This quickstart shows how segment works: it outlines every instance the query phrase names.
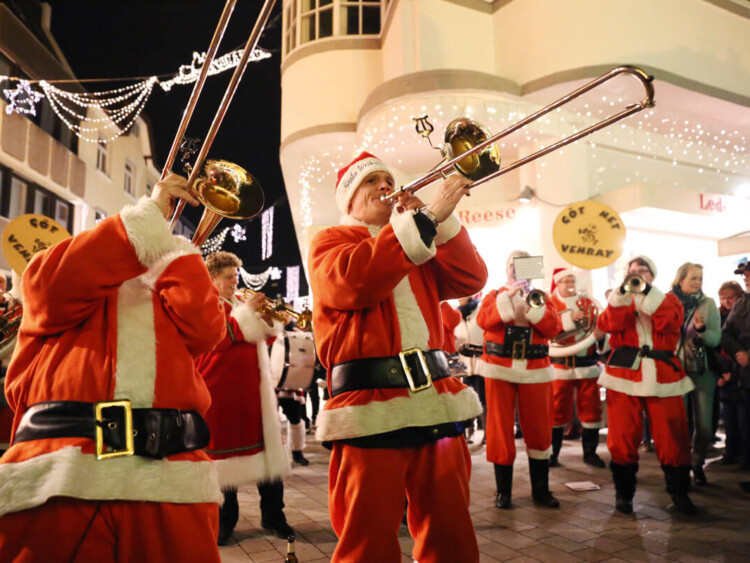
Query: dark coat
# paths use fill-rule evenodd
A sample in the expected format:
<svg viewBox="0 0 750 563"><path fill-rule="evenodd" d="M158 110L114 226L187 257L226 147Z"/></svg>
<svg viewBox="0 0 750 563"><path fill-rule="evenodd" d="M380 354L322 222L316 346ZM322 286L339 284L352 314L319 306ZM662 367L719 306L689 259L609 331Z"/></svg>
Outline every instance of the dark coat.
<svg viewBox="0 0 750 563"><path fill-rule="evenodd" d="M721 344L727 356L733 359L737 352L750 350L750 295L746 294L735 303L726 321L722 330L722 335ZM743 367L739 367L739 372L741 387L750 388L750 365Z"/></svg>

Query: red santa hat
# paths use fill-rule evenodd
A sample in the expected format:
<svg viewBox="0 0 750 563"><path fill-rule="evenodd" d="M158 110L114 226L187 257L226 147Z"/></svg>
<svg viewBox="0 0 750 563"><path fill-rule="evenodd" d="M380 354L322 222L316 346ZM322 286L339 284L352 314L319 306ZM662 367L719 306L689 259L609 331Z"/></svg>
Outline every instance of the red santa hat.
<svg viewBox="0 0 750 563"><path fill-rule="evenodd" d="M557 285L563 278L570 276L576 277L574 272L570 269L566 268L555 268L553 271L552 281L550 293L554 293L555 292Z"/></svg>
<svg viewBox="0 0 750 563"><path fill-rule="evenodd" d="M367 176L374 172L381 171L386 172L393 176L385 163L370 153L363 152L346 166L339 169L335 195L337 204L340 210L343 215L348 215L349 209L349 205L354 194L361 183Z"/></svg>
<svg viewBox="0 0 750 563"><path fill-rule="evenodd" d="M633 262L638 260L644 262L647 266L651 272L652 276L655 278L657 274L657 270L654 261L648 257L644 255L638 255L630 259L628 263L628 270Z"/></svg>

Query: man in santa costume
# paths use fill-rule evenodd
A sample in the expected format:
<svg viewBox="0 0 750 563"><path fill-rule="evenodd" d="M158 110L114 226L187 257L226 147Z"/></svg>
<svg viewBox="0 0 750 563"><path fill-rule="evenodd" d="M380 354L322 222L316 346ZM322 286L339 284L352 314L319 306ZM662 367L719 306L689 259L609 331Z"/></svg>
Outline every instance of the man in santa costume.
<svg viewBox="0 0 750 563"><path fill-rule="evenodd" d="M582 435L583 459L586 464L599 468L607 467L596 451L599 441L602 411L599 386L597 382L600 372L596 341L601 334L595 328L587 333L579 332L571 337L572 343L576 343L585 338L592 342L574 354L562 357L551 357L553 372L553 418L551 468L559 465L558 458L562 445L564 428L572 419L574 403L577 408L577 414L583 428ZM556 268L553 273L550 299L555 305L561 320L563 332L576 331L582 323L595 321L592 310L603 310L595 300L585 296L579 296L576 287L576 276L572 269L564 268Z"/></svg>
<svg viewBox="0 0 750 563"><path fill-rule="evenodd" d="M293 536L294 532L287 522L283 510L283 484L280 478L289 470L289 460L282 442L277 402L269 364L267 340L281 333L283 326L280 322L265 318L258 311L265 297L262 293L256 293L244 303L235 298L241 259L229 252L217 252L206 257L206 265L210 276L222 299L227 331L225 338L209 353L203 355L196 360L196 366L208 386L213 401L205 417L212 435L206 452L216 463L224 499L219 511L218 545L226 545L238 520L239 512L237 489L241 484L256 483L261 499L261 526L276 533L281 539Z"/></svg>
<svg viewBox="0 0 750 563"><path fill-rule="evenodd" d="M153 193L90 229L36 254L23 274L24 315L14 356L7 375L5 393L15 414L12 445L0 461L0 561L128 561L145 558L151 561L220 561L216 541L218 524L217 503L221 497L215 469L202 448L208 444L208 431L203 417L211 400L207 387L193 365L193 358L212 349L225 335L225 322L219 299L197 248L184 239L171 234L166 220L177 197L197 206L196 191L186 192L186 180L173 174L154 186Z"/></svg>
<svg viewBox="0 0 750 563"><path fill-rule="evenodd" d="M605 369L598 380L607 389L608 425L608 447L612 460L610 464L616 491L616 510L631 514L639 461L638 449L643 433L643 412L648 417L657 455L665 476L667 489L677 509L692 515L697 509L689 498L691 459L687 421L683 396L694 388L674 354L679 338L684 315L682 306L675 295L663 293L652 284L657 272L654 262L641 254L628 263L628 274L641 276L636 284L625 282L610 293L606 310L598 318L598 328L611 335L610 343L612 350Z"/></svg>
<svg viewBox="0 0 750 563"><path fill-rule="evenodd" d="M342 225L320 231L311 243L309 268L315 301L314 322L318 357L327 370L330 397L318 419L317 438L332 443L329 476L329 508L332 525L339 539L332 561L387 563L402 561L398 535L406 498L408 526L415 540L413 556L417 561L450 562L478 562L479 554L469 510L470 457L460 422L475 417L482 410L474 393L450 374L442 346L440 301L477 293L487 281L487 269L457 217L452 214L460 198L469 193L467 180L455 174L439 185L435 198L423 211L419 199L404 194L395 210L380 197L394 189L394 179L384 162L364 152L339 172L335 199L343 216Z"/></svg>
<svg viewBox="0 0 750 563"><path fill-rule="evenodd" d="M535 502L553 508L559 508L559 503L549 490L548 478L552 419L552 374L548 352L548 341L560 332L561 324L554 304L549 301L535 308L528 304L521 290L528 282L515 279L514 258L530 256L526 251L513 251L506 262L507 284L499 289L490 291L483 300L477 318L477 323L484 331L484 352L479 373L484 376L487 407L487 460L494 464L497 491L495 505L502 509L510 509L514 461L516 456L514 432L514 418L516 403L528 457L532 494Z"/></svg>

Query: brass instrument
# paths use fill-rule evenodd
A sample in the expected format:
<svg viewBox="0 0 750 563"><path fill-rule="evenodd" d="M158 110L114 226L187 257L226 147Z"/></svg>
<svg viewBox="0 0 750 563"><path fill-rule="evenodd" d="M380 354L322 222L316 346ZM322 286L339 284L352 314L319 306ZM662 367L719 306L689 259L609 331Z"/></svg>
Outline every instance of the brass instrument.
<svg viewBox="0 0 750 563"><path fill-rule="evenodd" d="M264 202L263 192L257 180L238 165L222 160L206 160L207 155L238 86L251 55L270 16L275 0L265 0L255 25L248 39L240 60L231 79L203 144L193 166L189 167L188 189L195 184L198 192L198 198L205 207L204 212L192 241L198 248L202 245L222 218L247 219L255 216L262 210ZM237 0L227 0L204 61L165 164L162 180L168 175L179 150L189 122L235 5ZM174 228L184 208L185 202L180 200L170 221L170 229Z"/></svg>
<svg viewBox="0 0 750 563"><path fill-rule="evenodd" d="M567 145L644 109L653 107L654 88L652 82L653 78L640 68L629 66L621 66L614 69L491 137L483 126L467 118L456 119L446 128L445 136L446 146L436 147L448 161L436 167L427 174L381 197L382 201L394 201L403 193L414 193L456 170L474 182L469 188L474 188ZM502 167L495 143L501 139L546 115L585 93L622 74L628 74L640 81L645 90L646 97L640 102L628 105L625 109L551 145ZM429 140L429 135L433 128L427 121L427 116L417 117L417 132Z"/></svg>
<svg viewBox="0 0 750 563"><path fill-rule="evenodd" d="M8 292L3 292L3 296L7 305L6 309L0 316L0 359L4 358L10 354L15 346L17 334L21 324L23 309L20 302Z"/></svg>
<svg viewBox="0 0 750 563"><path fill-rule="evenodd" d="M534 289L526 282L521 288L521 295L529 307L535 309L540 308L546 304L547 298L546 294L542 290Z"/></svg>
<svg viewBox="0 0 750 563"><path fill-rule="evenodd" d="M306 307L300 312L295 311L287 305L280 296L275 299L265 296L258 311L262 316L272 318L284 324L289 323L289 317L293 318L297 324L297 328L302 331L308 332L312 330L312 311ZM247 301L250 296L259 293L249 288L244 288L237 291L241 296L241 301Z"/></svg>
<svg viewBox="0 0 750 563"><path fill-rule="evenodd" d="M644 291L646 284L645 279L641 276L637 274L628 274L623 282L622 287L626 293L636 294L640 294Z"/></svg>
<svg viewBox="0 0 750 563"><path fill-rule="evenodd" d="M596 337L594 333L596 328L599 314L599 307L595 301L588 297L587 293L580 290L577 294L578 298L576 302L576 307L585 315L582 319L575 322L576 328L568 331L564 331L554 338L550 340L549 344L550 348L549 353L550 357L562 357L574 355L580 351L586 349L595 343ZM571 309L558 312L559 316Z"/></svg>

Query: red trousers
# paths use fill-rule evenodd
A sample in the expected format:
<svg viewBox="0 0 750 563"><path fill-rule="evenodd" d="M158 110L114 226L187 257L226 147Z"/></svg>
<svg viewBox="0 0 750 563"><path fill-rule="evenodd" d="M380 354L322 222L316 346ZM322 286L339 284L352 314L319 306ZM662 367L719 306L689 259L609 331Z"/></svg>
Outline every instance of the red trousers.
<svg viewBox="0 0 750 563"><path fill-rule="evenodd" d="M516 401L518 404L519 418L528 457L535 459L549 459L550 453L552 422L552 382L521 384L486 378L485 383L487 410L487 460L495 464L513 465L516 455L516 450L514 434L514 420Z"/></svg>
<svg viewBox="0 0 750 563"><path fill-rule="evenodd" d="M572 420L574 401L574 395L577 395L577 409L578 417L584 428L600 428L601 424L602 407L600 396L600 388L596 378L585 379L553 380L554 407L553 426L558 427L566 426Z"/></svg>
<svg viewBox="0 0 750 563"><path fill-rule="evenodd" d="M329 508L332 526L339 540L331 562L338 563L400 563L402 558L398 534L407 498L408 502L408 529L415 541L412 556L421 563L473 563L479 561L478 547L469 509L469 481L471 461L464 437L442 439L430 444L409 448L359 448L334 442L329 471Z"/></svg>
<svg viewBox="0 0 750 563"><path fill-rule="evenodd" d="M220 562L217 544L218 524L217 504L176 504L124 501L92 501L61 497L57 497L38 507L0 517L0 561L18 563L89 562L197 562Z"/></svg>
<svg viewBox="0 0 750 563"><path fill-rule="evenodd" d="M613 462L620 464L633 464L639 461L638 449L643 437L643 410L647 414L657 457L662 465L678 466L689 465L691 461L688 428L683 396L665 397L641 397L624 394L608 389L607 393L608 423L608 435L607 444Z"/></svg>

